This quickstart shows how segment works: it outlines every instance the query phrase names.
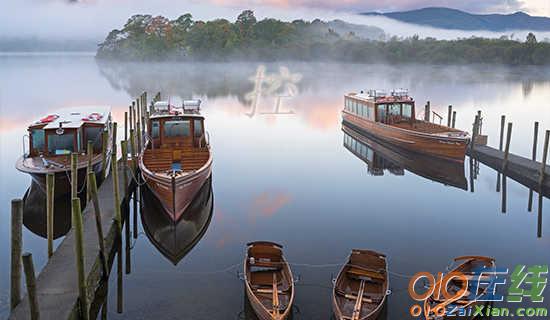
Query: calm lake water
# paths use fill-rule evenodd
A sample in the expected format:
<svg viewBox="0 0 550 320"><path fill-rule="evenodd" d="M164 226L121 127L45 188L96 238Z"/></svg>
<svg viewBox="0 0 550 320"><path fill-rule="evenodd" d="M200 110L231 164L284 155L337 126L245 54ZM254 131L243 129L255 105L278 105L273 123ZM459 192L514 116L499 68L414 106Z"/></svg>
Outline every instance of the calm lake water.
<svg viewBox="0 0 550 320"><path fill-rule="evenodd" d="M540 121L541 132L550 128L550 69L533 67L511 68L488 66L343 65L326 63L230 64L162 64L98 63L92 56L80 55L2 55L0 61L0 201L0 318L8 317L9 279L10 200L24 195L31 184L30 177L15 170L14 163L22 152L22 138L29 123L59 108L77 105L111 105L116 122L121 124L131 98L145 90L152 94L159 91L174 98L201 98L214 156L212 183L203 190L188 220L176 226L169 226L144 194L145 209L138 217L138 238L131 243L132 273L124 276L124 313L116 314L116 271L111 278L108 302L109 319L248 319L243 284L238 277L247 241L270 240L283 244L294 273L301 276L296 288L295 319L329 319L331 315L330 292L332 280L352 248L370 248L387 254L391 271L390 284L392 290L385 319L404 319L412 302L406 291L408 276L420 271L441 272L458 255L487 255L495 257L498 265L512 269L518 264L548 264L550 256L550 202L544 198L541 237L537 235L537 194L532 212L527 211L528 188L508 179L507 213L501 213L501 194L495 191L497 172L481 164L471 193L469 160L449 177L417 175L417 169L390 158L368 164L360 157L362 148L343 134L340 114L344 93L371 88L408 88L417 102L417 115L422 116L424 102L431 100L433 110L445 116L450 103L457 112L457 127L470 131L476 110L482 110L484 119L483 130L489 137L489 145L497 146L501 113L513 122L512 152L530 157L534 120ZM25 213L24 250L32 252L37 271L45 265L47 243L42 236L40 214ZM258 71L266 76L261 94L253 90ZM375 149L378 158L388 154ZM550 306L549 290L544 306ZM430 160L420 164L430 168ZM67 227L59 226L61 236ZM539 150L543 139L540 133Z"/></svg>

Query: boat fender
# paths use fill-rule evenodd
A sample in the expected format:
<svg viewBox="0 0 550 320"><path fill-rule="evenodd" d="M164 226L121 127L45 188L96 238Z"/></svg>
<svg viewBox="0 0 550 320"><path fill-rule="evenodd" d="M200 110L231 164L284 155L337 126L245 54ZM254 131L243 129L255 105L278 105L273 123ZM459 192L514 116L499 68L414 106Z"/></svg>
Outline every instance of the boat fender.
<svg viewBox="0 0 550 320"><path fill-rule="evenodd" d="M55 114L51 114L53 115L49 115L41 119L40 118L40 123L49 123L54 121L59 118L59 116Z"/></svg>
<svg viewBox="0 0 550 320"><path fill-rule="evenodd" d="M250 257L249 259L249 263L252 265L256 264L255 263L255 258L254 257Z"/></svg>

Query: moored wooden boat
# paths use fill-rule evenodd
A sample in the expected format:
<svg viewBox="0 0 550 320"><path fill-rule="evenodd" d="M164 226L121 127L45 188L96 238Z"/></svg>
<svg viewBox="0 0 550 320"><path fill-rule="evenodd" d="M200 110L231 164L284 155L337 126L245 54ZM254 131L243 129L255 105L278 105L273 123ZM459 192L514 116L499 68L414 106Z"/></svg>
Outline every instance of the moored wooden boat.
<svg viewBox="0 0 550 320"><path fill-rule="evenodd" d="M349 93L344 96L345 106L343 113L343 122L355 125L366 133L412 151L459 162L463 162L470 139L466 132L429 122L416 119L415 114L415 102L406 91L394 91L389 95L371 89L368 93Z"/></svg>
<svg viewBox="0 0 550 320"><path fill-rule="evenodd" d="M461 256L454 259L455 267L450 269L449 273L459 273L463 277L455 277L450 280L446 287L447 292L455 298L449 299L445 298L443 295L435 292L424 301L424 313L426 320L444 319L447 318L448 312L453 312L452 318L460 314L460 309L466 310L465 315L459 317L463 319L475 319L474 313L468 312L468 308L475 310L474 306L480 304L487 304L489 299L483 299L484 296L490 293L489 290L496 278L496 268L495 259L487 256Z"/></svg>
<svg viewBox="0 0 550 320"><path fill-rule="evenodd" d="M45 188L45 178L48 173L55 173L55 195L60 196L70 192L70 155L74 152L78 153L78 191L82 190L85 184L88 158L86 151L88 140L93 142L92 168L96 174L96 178L101 184L104 168L108 169L111 151L110 126L111 120L110 107L98 106L90 106L88 107L76 107L59 110L31 124L28 128L29 143L28 147L29 152L25 154L17 160L16 167L19 171L28 173L44 192ZM103 141L102 136L104 131L108 131L108 137L105 148L107 157L105 166L102 159Z"/></svg>
<svg viewBox="0 0 550 320"><path fill-rule="evenodd" d="M376 319L381 312L385 303L388 290L388 282L387 263L385 255L374 251L369 250L353 249L346 264L342 268L334 284L332 296L333 311L337 320L371 320Z"/></svg>
<svg viewBox="0 0 550 320"><path fill-rule="evenodd" d="M244 264L245 290L249 301L255 313L260 320L281 320L286 319L291 315L294 296L294 282L290 267L283 255L282 246L272 242L262 241L252 242L247 244L247 251Z"/></svg>
<svg viewBox="0 0 550 320"><path fill-rule="evenodd" d="M204 129L204 118L200 113L200 100L184 101L182 108L176 108L167 102L156 102L153 106L153 112L149 119L148 126L149 138L139 158L139 165L142 175L150 189L160 201L166 212L173 221L177 221L181 218L183 213L211 173L212 157L206 131Z"/></svg>

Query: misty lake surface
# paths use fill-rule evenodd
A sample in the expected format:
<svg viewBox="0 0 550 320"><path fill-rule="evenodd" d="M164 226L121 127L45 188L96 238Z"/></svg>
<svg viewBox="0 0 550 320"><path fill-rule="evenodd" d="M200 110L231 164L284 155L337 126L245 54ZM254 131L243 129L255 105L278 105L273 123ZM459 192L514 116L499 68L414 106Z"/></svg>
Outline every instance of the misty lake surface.
<svg viewBox="0 0 550 320"><path fill-rule="evenodd" d="M417 102L417 116L422 117L424 103L430 99L433 110L446 117L449 103L457 112L457 127L470 132L476 110L484 112L483 132L489 135L489 145L498 147L500 115L505 114L513 124L511 152L530 157L534 120L540 121L541 132L550 128L550 69L533 67L510 68L494 66L370 65L324 63L234 63L202 64L97 62L92 55L17 55L0 56L0 204L0 318L7 318L9 306L10 200L23 196L32 183L29 176L15 170L14 163L22 153L22 141L28 124L60 108L78 105L110 105L120 130L130 100L146 90L150 96L159 91L173 99L201 98L214 157L211 188L198 201L196 213L180 226L167 226L160 217L162 213L149 207L138 216L138 237L131 242L131 273L124 276L124 313L116 313L116 272L112 273L109 286L108 315L110 319L249 319L243 284L238 276L248 241L269 240L281 243L295 275L300 277L296 287L294 319L329 319L331 315L331 282L352 248L370 248L388 255L391 290L384 319L404 319L412 302L407 293L408 276L420 271L443 272L453 258L460 255L486 255L495 257L497 265L512 269L519 264L547 264L550 259L550 200L543 200L542 235L538 236L537 197L535 192L533 212L527 212L527 188L509 179L507 183L507 213L501 213L501 194L496 192L496 172L480 163L471 193L469 159L454 178L462 182L455 186L444 179L424 177L387 159L370 164L360 157L362 149L342 132L341 113L344 93L372 88L385 89L408 88ZM40 214L25 214L24 251L32 251L37 272L47 263L47 245ZM266 81L261 93L253 92L257 72L264 73ZM71 223L64 224L55 245L59 244ZM539 160L544 136L539 134ZM550 307L547 291L544 306ZM250 101L258 96L256 107Z"/></svg>

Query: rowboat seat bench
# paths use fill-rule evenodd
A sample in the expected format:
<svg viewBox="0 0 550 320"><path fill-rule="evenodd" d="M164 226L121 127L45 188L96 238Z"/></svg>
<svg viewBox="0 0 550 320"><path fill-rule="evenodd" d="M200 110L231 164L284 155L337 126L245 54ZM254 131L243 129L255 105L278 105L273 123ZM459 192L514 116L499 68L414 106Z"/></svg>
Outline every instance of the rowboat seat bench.
<svg viewBox="0 0 550 320"><path fill-rule="evenodd" d="M353 276L363 277L367 277L374 280L385 281L386 279L385 275L381 273L374 271L359 268L353 267L352 267L347 270L347 273Z"/></svg>

